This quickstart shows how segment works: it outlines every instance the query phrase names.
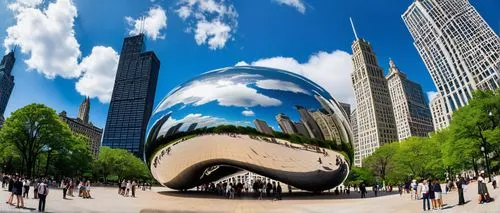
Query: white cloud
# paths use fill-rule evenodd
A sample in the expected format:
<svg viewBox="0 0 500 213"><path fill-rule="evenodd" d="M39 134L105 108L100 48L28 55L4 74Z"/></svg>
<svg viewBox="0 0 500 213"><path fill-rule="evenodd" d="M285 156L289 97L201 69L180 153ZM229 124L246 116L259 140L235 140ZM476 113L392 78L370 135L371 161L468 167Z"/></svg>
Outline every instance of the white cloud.
<svg viewBox="0 0 500 213"><path fill-rule="evenodd" d="M222 49L228 41L232 38L237 26L237 20L238 14L232 4L228 4L223 0L181 0L178 5L179 7L176 11L177 15L183 20L186 21L190 25L186 29L187 32L194 33L194 37L197 44L200 45L208 44L209 48L213 50Z"/></svg>
<svg viewBox="0 0 500 213"><path fill-rule="evenodd" d="M426 93L429 101L432 101L439 93L435 91L427 91Z"/></svg>
<svg viewBox="0 0 500 213"><path fill-rule="evenodd" d="M77 68L78 64L78 60L81 55L79 44L75 38L74 25L74 20L77 16L77 9L71 0L57 0L48 4L47 8L38 8L41 0L25 0L12 3L8 6L14 14L15 24L7 29L7 35L4 41L4 45L7 50L11 49L15 45L19 46L22 53L31 55L25 62L30 70L35 70L50 78L58 76L65 78L74 78L80 76L80 72Z"/></svg>
<svg viewBox="0 0 500 213"><path fill-rule="evenodd" d="M352 85L351 74L353 70L351 59L351 55L343 51L338 50L331 52L321 52L311 55L308 61L304 63L300 63L293 58L287 57L276 57L260 59L249 64L254 66L258 66L276 68L290 71L303 76L311 80L324 88L334 97L338 100L344 102L351 104L355 103L354 91ZM240 62L237 64L244 64L247 62Z"/></svg>
<svg viewBox="0 0 500 213"><path fill-rule="evenodd" d="M285 5L296 8L300 13L304 14L306 10L306 8L302 0L273 0L271 1L280 4Z"/></svg>
<svg viewBox="0 0 500 213"><path fill-rule="evenodd" d="M251 117L255 116L255 113L251 110L247 109L243 111L242 110L242 115L249 117Z"/></svg>
<svg viewBox="0 0 500 213"><path fill-rule="evenodd" d="M161 6L156 6L150 8L147 16L143 17L143 20L139 19L134 19L131 17L125 17L128 24L134 28L129 31L129 35L135 35L140 33L141 31L147 36L154 40L158 39L164 39L165 35L160 32L162 30L167 28L167 16L165 11Z"/></svg>
<svg viewBox="0 0 500 213"><path fill-rule="evenodd" d="M310 93L296 84L291 82L278 80L260 80L256 82L256 86L263 89L276 90L288 91L296 93L301 93L305 94L310 95Z"/></svg>
<svg viewBox="0 0 500 213"><path fill-rule="evenodd" d="M83 59L79 66L79 69L84 75L77 81L75 86L77 91L84 96L89 96L92 98L97 97L101 103L107 103L110 101L115 79L119 57L116 51L110 47L97 46L92 49L91 54Z"/></svg>

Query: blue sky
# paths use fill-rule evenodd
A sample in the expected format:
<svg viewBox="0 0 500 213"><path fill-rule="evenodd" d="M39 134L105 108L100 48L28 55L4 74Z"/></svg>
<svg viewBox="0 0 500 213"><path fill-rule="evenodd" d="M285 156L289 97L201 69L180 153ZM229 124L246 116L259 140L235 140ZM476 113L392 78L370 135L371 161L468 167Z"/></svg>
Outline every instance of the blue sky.
<svg viewBox="0 0 500 213"><path fill-rule="evenodd" d="M174 87L206 71L242 63L283 68L304 75L324 87L340 101L353 102L349 73L352 68L349 58L351 44L354 39L348 17L353 17L359 35L372 43L380 64L387 71L389 57L392 57L398 67L407 74L408 78L421 84L425 92L435 90L432 80L412 43L411 37L400 16L413 1L389 0L366 1L308 0L237 0L171 0L167 1L77 0L0 0L0 37L2 54L7 46L18 44L23 51L16 54L17 60L13 73L16 83L4 116L23 106L33 102L44 103L59 112L65 109L71 117L76 115L84 94L92 96L90 120L98 126L104 127L109 105L107 99L109 92L102 89L112 87L112 78L116 62L124 37L134 32L136 20L142 16L146 18L147 49L155 51L161 62L155 105ZM500 33L500 0L471 0L471 2L496 33ZM17 34L13 31L9 34L7 29L16 29ZM75 88L78 81L81 89Z"/></svg>

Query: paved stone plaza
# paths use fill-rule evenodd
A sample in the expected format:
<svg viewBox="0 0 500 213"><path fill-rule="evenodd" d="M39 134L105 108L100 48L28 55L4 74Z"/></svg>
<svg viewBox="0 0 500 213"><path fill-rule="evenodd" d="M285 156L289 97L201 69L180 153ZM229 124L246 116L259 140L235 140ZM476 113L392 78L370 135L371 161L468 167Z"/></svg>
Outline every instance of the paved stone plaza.
<svg viewBox="0 0 500 213"><path fill-rule="evenodd" d="M402 197L396 194L379 193L380 197L373 197L373 192L369 191L367 199L359 199L359 193L352 192L350 197L339 195L314 195L303 193L295 193L291 196L285 195L282 201L262 200L256 200L249 195L239 199L231 200L198 192L192 192L182 193L174 191L168 191L164 188L158 187L145 191L138 191L136 198L118 196L116 188L109 188L93 187L91 192L94 199L84 199L77 197L70 198L66 200L62 200L62 190L52 189L47 199L46 212L61 212L65 213L76 212L140 212L144 213L203 212L316 212L344 212L348 213L369 212L395 212L399 213L422 212L422 202L411 200L408 194ZM457 200L457 195L456 191L443 195L445 209L433 212L500 213L500 189L493 190L489 184L490 193L497 201L487 204L476 204L477 183L471 183L465 193L465 198L468 203L464 206L456 206ZM0 196L3 201L0 205L0 212L37 212L38 200L30 199L25 200L25 209L19 209L5 204L8 194L6 190L0 190ZM29 194L32 198L32 187Z"/></svg>

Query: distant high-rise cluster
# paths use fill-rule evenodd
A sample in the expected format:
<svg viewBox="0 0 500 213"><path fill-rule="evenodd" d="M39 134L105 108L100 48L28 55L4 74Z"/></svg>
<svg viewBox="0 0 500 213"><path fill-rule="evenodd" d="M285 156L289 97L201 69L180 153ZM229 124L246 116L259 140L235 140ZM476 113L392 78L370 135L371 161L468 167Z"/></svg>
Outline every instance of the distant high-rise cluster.
<svg viewBox="0 0 500 213"><path fill-rule="evenodd" d="M402 16L404 21L414 40L414 44L432 77L439 94L432 101L433 105L434 125L436 129L445 128L449 123L452 112L467 104L471 98L473 89L497 89L500 85L500 39L497 35L469 2L468 0L418 0L413 2Z"/></svg>
<svg viewBox="0 0 500 213"><path fill-rule="evenodd" d="M0 128L3 124L4 120L4 113L7 105L14 86L14 76L12 76L12 70L15 63L14 51L12 51L3 57L0 63Z"/></svg>
<svg viewBox="0 0 500 213"><path fill-rule="evenodd" d="M147 124L152 113L158 75L160 66L160 61L152 51L144 52L145 43L143 34L138 35L129 37L124 39L116 76L102 143L103 146L125 149L133 153L137 156L142 157L143 149L143 145Z"/></svg>
<svg viewBox="0 0 500 213"><path fill-rule="evenodd" d="M299 115L299 122L295 122L288 116L283 113L278 113L275 118L282 133L300 135L312 139L333 141L338 144L347 141L347 132L341 130L342 121L338 120L337 116L334 116L334 112L330 110L330 107L326 106L325 100L318 96L315 97L323 107L319 109L306 109L305 107L297 105L295 107ZM270 135L273 135L274 130L264 121L255 118L254 123L257 130L262 133ZM339 103L343 110L346 109L350 109L350 104Z"/></svg>

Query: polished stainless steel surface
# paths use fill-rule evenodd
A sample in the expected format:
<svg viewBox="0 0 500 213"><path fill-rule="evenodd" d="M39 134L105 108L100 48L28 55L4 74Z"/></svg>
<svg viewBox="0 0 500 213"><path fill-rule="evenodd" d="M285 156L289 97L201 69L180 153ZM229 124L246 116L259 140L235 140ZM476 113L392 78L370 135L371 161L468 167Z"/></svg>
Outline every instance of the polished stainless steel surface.
<svg viewBox="0 0 500 213"><path fill-rule="evenodd" d="M281 70L260 67L245 66L224 68L208 72L177 87L160 102L150 119L147 131L144 156L151 170L153 177L163 185L175 189L188 189L204 183L208 183L243 170L247 170L305 190L318 191L329 189L339 185L347 177L353 158L352 135L346 113L339 104L322 88L309 80L295 74Z"/></svg>

